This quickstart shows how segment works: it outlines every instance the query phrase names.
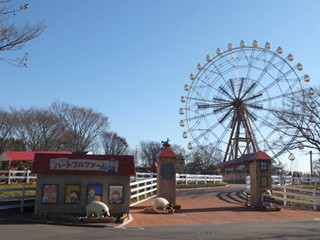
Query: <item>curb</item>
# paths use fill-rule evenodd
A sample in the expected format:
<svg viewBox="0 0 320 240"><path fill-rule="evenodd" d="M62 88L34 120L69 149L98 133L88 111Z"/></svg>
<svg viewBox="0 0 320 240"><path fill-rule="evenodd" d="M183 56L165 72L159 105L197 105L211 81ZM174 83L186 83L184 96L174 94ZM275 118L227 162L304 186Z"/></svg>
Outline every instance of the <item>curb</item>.
<svg viewBox="0 0 320 240"><path fill-rule="evenodd" d="M88 227L103 228L120 228L124 226L130 222L133 221L131 214L127 215L129 216L128 220L121 224L117 225L113 224L114 225L109 225L106 223L88 223L70 222L53 219L47 219L42 221L33 219L31 215L30 217L26 216L23 218L18 216L17 218L13 217L16 215L11 215L11 217L6 217L4 216L0 217L0 224L9 223L28 223L53 225L68 226Z"/></svg>

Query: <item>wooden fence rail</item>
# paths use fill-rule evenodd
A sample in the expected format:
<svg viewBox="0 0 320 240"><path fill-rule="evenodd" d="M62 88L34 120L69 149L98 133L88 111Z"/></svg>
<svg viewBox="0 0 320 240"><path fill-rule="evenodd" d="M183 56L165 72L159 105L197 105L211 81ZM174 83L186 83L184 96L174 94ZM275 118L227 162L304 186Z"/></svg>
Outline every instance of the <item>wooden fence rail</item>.
<svg viewBox="0 0 320 240"><path fill-rule="evenodd" d="M133 182L130 183L131 191L131 201L133 200L136 202L130 205L132 205L136 204L139 202L140 202L141 197L144 199L146 199L151 196L155 195L157 190L157 178L150 178L148 179L140 180Z"/></svg>
<svg viewBox="0 0 320 240"><path fill-rule="evenodd" d="M288 186L273 185L273 191L272 189L273 194L279 194L283 196L281 197L275 196L273 195L274 198L283 201L283 205L286 206L287 202L300 203L313 206L313 210L317 210L317 206L320 206L320 190L313 189L313 190L306 189L300 188L296 188Z"/></svg>
<svg viewBox="0 0 320 240"><path fill-rule="evenodd" d="M0 180L6 179L9 185L10 183L11 185L12 180L16 180L18 179L25 180L27 184L28 183L29 183L31 179L35 179L38 177L34 176L30 176L31 172L30 170L8 170L6 171L0 171Z"/></svg>

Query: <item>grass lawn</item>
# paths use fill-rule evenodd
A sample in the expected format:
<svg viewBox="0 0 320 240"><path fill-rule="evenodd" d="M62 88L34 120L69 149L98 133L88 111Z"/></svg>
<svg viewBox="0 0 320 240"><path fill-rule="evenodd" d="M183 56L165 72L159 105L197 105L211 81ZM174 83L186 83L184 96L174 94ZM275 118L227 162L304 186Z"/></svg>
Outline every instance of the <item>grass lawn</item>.
<svg viewBox="0 0 320 240"><path fill-rule="evenodd" d="M32 188L36 187L36 183L14 183L10 184L0 184L0 190L3 189L7 189L16 188L21 189L23 185L24 186L27 188ZM4 192L0 192L0 198L3 197L17 197L21 196L21 190L17 190L17 191ZM24 192L26 196L35 195L35 190L29 190Z"/></svg>
<svg viewBox="0 0 320 240"><path fill-rule="evenodd" d="M306 195L306 197L294 196L287 195L287 201L286 206L290 206L308 209L313 209L313 206L309 204L299 203L290 201L290 199L293 200L297 200L304 201L312 203L313 196L313 192L303 191L303 189L311 190L315 190L313 189L319 190L319 185L313 185L307 184L309 185L295 185L289 186L287 187L300 188L302 189L300 191L296 190L287 189L287 193L291 193L303 195ZM281 200L276 200L276 203L282 205L285 203ZM274 196L279 197L283 197L283 194L273 194ZM282 189L276 187L272 189L275 190L282 191ZM320 203L320 199L317 199L317 202ZM319 206L318 205L317 210L320 210Z"/></svg>

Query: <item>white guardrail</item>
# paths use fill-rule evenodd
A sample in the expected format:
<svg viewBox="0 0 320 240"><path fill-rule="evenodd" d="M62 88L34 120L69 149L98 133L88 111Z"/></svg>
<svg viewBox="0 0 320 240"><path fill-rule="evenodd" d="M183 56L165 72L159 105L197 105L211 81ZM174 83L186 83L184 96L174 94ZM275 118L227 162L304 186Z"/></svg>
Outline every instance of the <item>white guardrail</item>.
<svg viewBox="0 0 320 240"><path fill-rule="evenodd" d="M271 176L272 181L272 185L303 185L308 184L313 185L311 184L316 184L320 183L320 177L293 177L289 175L273 175L275 176ZM250 190L250 176L247 176L246 179L246 191Z"/></svg>
<svg viewBox="0 0 320 240"><path fill-rule="evenodd" d="M215 183L218 182L222 182L223 180L223 176L221 175L209 175L191 174L177 174L176 177L176 181L183 182L186 184L191 181L196 183L197 184L200 182L207 184L207 182L211 182Z"/></svg>
<svg viewBox="0 0 320 240"><path fill-rule="evenodd" d="M283 205L286 206L287 202L300 203L313 206L313 210L317 210L317 206L320 206L320 190L314 190L316 189L311 190L307 189L297 188L287 186L273 185L272 193L274 194L274 193L282 195L282 197L274 196L273 194L273 198L283 201ZM282 191L276 190L280 188ZM300 201L299 199L295 198L300 198Z"/></svg>
<svg viewBox="0 0 320 240"><path fill-rule="evenodd" d="M11 181L14 180L21 179L26 181L26 183L29 183L31 179L35 179L38 177L34 176L30 176L31 172L30 170L9 170L5 171L0 171L0 180L6 179L9 185L10 183L11 185Z"/></svg>
<svg viewBox="0 0 320 240"><path fill-rule="evenodd" d="M130 205L132 206L136 204L140 201L144 200L156 194L157 188L157 173L136 173L136 177L131 177L131 181L130 185L131 189L131 200L135 201ZM176 182L185 182L187 185L189 181L195 182L195 184L212 182L214 183L223 181L223 175L211 175L189 174L176 174Z"/></svg>
<svg viewBox="0 0 320 240"><path fill-rule="evenodd" d="M27 188L24 186L21 188L11 188L1 189L0 187L0 193L5 192L21 192L21 195L19 196L5 197L0 197L0 210L3 210L20 208L20 212L22 212L24 211L24 207L30 206L34 206L34 202L25 203L26 200L33 200L35 199L35 195L26 195L25 192L28 191L36 190L36 188Z"/></svg>
<svg viewBox="0 0 320 240"><path fill-rule="evenodd" d="M275 199L283 201L283 205L286 206L287 202L298 203L309 205L313 205L313 210L317 210L317 206L320 206L320 190L313 189L313 190L301 188L295 188L290 185L302 185L307 184L320 183L320 177L297 177L287 176L272 176L272 193L279 194L283 196L281 197L272 195ZM250 176L246 176L246 192L250 192Z"/></svg>
<svg viewBox="0 0 320 240"><path fill-rule="evenodd" d="M135 181L130 183L131 191L131 202L133 202L132 200L136 201L130 205L132 205L136 204L140 201L141 197L142 199L146 199L156 194L157 188L157 178L152 177L152 178L141 180Z"/></svg>

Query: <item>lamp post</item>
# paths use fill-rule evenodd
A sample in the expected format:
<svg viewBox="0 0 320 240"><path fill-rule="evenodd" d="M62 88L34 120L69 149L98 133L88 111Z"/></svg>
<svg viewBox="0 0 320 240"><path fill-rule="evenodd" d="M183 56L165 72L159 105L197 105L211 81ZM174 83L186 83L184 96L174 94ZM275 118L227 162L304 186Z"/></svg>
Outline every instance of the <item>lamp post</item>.
<svg viewBox="0 0 320 240"><path fill-rule="evenodd" d="M311 178L313 175L313 171L312 158L312 151L308 152L310 153L310 164Z"/></svg>

